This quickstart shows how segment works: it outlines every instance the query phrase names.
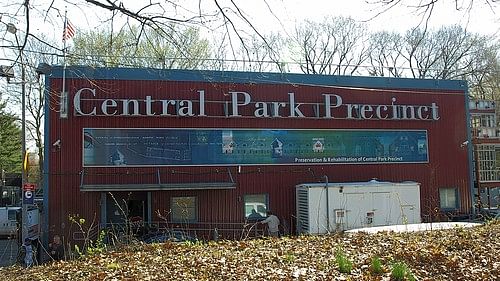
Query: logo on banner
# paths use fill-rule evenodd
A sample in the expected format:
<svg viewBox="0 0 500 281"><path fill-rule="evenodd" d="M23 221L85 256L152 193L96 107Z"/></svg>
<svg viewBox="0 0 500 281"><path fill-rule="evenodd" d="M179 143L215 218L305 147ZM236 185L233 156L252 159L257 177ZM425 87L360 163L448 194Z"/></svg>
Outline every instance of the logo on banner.
<svg viewBox="0 0 500 281"><path fill-rule="evenodd" d="M30 190L24 190L23 195L23 204L30 204L30 205L34 204L34 191Z"/></svg>

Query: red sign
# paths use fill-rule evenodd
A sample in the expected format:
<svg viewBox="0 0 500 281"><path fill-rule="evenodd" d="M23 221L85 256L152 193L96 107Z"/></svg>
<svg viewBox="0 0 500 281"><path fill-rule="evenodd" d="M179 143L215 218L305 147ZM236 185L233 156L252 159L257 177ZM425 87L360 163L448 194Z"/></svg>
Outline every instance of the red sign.
<svg viewBox="0 0 500 281"><path fill-rule="evenodd" d="M23 187L23 190L26 191L34 191L36 189L36 185L33 183L25 183Z"/></svg>

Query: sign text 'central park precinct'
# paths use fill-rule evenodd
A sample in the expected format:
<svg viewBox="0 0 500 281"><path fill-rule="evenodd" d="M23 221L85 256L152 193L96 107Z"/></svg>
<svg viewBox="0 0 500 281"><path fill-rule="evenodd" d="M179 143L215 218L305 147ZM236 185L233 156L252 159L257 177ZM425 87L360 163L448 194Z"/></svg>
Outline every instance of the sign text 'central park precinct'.
<svg viewBox="0 0 500 281"><path fill-rule="evenodd" d="M240 91L229 91L227 95L229 99L220 101L208 100L204 90L198 90L198 100L182 99L153 99L151 95L146 95L144 99L123 99L99 98L95 88L81 88L74 95L73 103L76 115L87 116L169 116L198 117L222 116L233 117L252 116L258 118L273 118L277 117L304 118L351 119L400 120L426 120L435 121L440 119L438 106L435 102L425 105L418 105L398 104L397 98L393 97L384 104L370 104L348 103L338 94L322 93L322 100L315 103L297 101L293 92L289 92L287 101L253 101L251 93ZM220 112L208 112L206 107L207 103L220 103L222 107ZM312 116L306 115L304 108L312 108ZM91 105L84 106L84 103L91 103Z"/></svg>

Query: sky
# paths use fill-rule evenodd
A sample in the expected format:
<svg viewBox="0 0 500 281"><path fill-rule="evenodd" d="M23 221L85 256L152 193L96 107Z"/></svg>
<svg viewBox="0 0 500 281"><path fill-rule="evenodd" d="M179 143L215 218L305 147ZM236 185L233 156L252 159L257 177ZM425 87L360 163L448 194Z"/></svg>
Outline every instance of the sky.
<svg viewBox="0 0 500 281"><path fill-rule="evenodd" d="M346 1L310 0L306 1L292 0L286 1L273 1L272 10L279 15L284 26L293 26L295 22L299 22L305 19L321 19L326 16L336 15L349 16L357 21L366 23L370 29L375 31L384 30L403 32L418 25L422 19L422 15L419 15L414 8L409 7L405 7L404 3L416 3L420 1L402 1L403 5L391 9L377 16L380 10L381 5L373 4L376 0L350 0ZM458 24L462 26L467 26L471 31L486 34L500 34L500 4L496 3L496 12L492 11L488 6L483 4L482 1L475 1L475 6L470 14L465 11L456 11L454 5L451 5L455 0L440 0L436 5L429 25L435 28L445 25L449 25ZM262 12L257 12L258 16L265 14L266 7L262 6L257 8L262 10ZM248 9L257 9L255 1L251 1L253 5Z"/></svg>
<svg viewBox="0 0 500 281"><path fill-rule="evenodd" d="M373 3L381 0L232 0L217 0L222 7L233 7L232 1L237 5L248 19L256 28L258 32L264 35L271 32L292 35L295 25L305 20L315 20L320 21L326 16L340 16L351 17L359 22L365 23L370 31L393 31L401 33L419 25L424 17L408 4L431 0L399 0L401 4L377 16L383 6ZM62 34L65 10L67 10L68 17L79 32L97 29L104 26L109 26L109 12L90 4L81 4L77 6L68 3L86 3L82 0L77 1L59 0L30 0L31 14L32 19L30 28L30 32L47 38L62 49ZM485 0L456 0L460 3L467 3L473 1L474 5L469 14L465 7L457 11L454 6L455 0L438 0L429 23L430 27L436 29L444 25L458 24L472 32L500 38L500 2L492 3L493 7L487 5ZM0 46L15 46L15 37L6 31L6 23L14 23L19 30L23 30L23 17L22 0L0 0L0 7L4 7L0 14L6 12L10 14L19 15L17 19L4 16L0 16ZM178 18L188 17L196 14L201 6L205 13L210 13L216 10L213 0L171 0L166 2L176 2L180 5L175 9L168 9L168 15ZM138 9L151 1L139 0L123 0L123 5L132 9ZM219 22L207 22L201 25L203 33L211 33L204 26L221 26ZM248 25L236 22L237 29L246 29L247 33L251 33ZM1 58L8 56L0 50L0 65L9 64ZM116 26L125 22L127 18L123 16L116 21ZM159 10L155 7L149 11L156 14ZM50 14L46 12L48 6L52 7ZM216 32L225 32L220 27ZM18 36L22 39L22 33L18 32Z"/></svg>
<svg viewBox="0 0 500 281"><path fill-rule="evenodd" d="M424 17L408 4L431 0L398 0L401 4L377 16L383 6L373 3L381 0L229 0L217 0L222 7L233 7L232 1L237 5L252 24L256 27L257 31L264 35L271 32L292 35L295 25L305 20L315 20L320 21L326 16L340 16L351 17L355 20L366 24L370 31L393 31L401 33L419 25ZM104 26L109 26L109 12L90 4L81 4L77 6L69 3L86 3L82 0L30 0L31 20L30 32L55 43L57 47L62 48L62 34L65 10L70 20L79 32L97 29ZM490 0L457 0L459 4L473 1L474 5L470 13L464 8L458 11L453 4L455 0L438 0L429 23L430 27L436 29L444 25L458 24L472 32L490 35L500 40L500 2L492 3L493 7L488 6L485 2ZM0 0L0 35L0 46L16 46L15 37L6 31L6 23L13 23L22 31L24 23L22 4L23 0ZM207 13L215 12L214 0L172 0L168 1L152 0L153 4L156 1L178 3L179 7L168 9L168 16L179 18L193 16L198 12L200 7ZM123 5L132 9L138 9L151 1L139 0L123 0ZM11 61L2 59L9 57L4 48L0 48L0 65L10 65ZM204 26L221 26L219 22L207 22L201 25L203 32L210 33ZM236 22L237 29L246 29L247 33L251 33L248 25ZM114 22L124 24L127 17L123 16ZM17 18L2 15L2 12L17 16ZM157 13L159 8L155 6L150 12ZM18 33L19 39L22 43L22 32ZM225 31L220 27L215 33ZM47 10L48 6L52 7L48 14Z"/></svg>
<svg viewBox="0 0 500 281"><path fill-rule="evenodd" d="M373 3L380 0L251 0L234 0L259 32L264 33L274 32L287 33L291 32L296 24L306 19L319 21L326 16L349 16L360 22L366 22L369 29L375 31L384 30L402 32L418 25L422 19L422 15L418 15L414 8L406 7L406 3L416 3L421 1L409 0L401 0L402 4L376 17L381 6ZM32 32L44 33L60 41L62 31L64 10L66 6L68 17L79 30L88 30L97 28L103 25L103 21L107 19L110 14L89 4L76 6L67 4L64 0L53 0L53 10L48 17L44 11L52 1L46 0L30 0L31 5L39 12L31 14L38 15L31 28ZM455 0L439 0L436 5L430 23L431 27L435 28L445 25L459 24L473 32L491 35L495 34L500 38L500 3L496 3L494 8L485 4L486 0L474 1L474 6L470 14L463 10L457 12L454 6ZM168 13L177 17L187 16L198 11L199 0L178 0L179 6L174 10L169 10ZM150 1L123 0L125 7L137 8ZM200 5L207 11L213 11L215 7L212 0L203 0ZM219 0L222 6L231 6L230 0ZM12 10L20 5L2 5ZM10 3L22 0L0 0L0 2ZM457 0L461 3L474 0ZM57 7L60 16L55 15ZM152 8L151 12L158 12Z"/></svg>

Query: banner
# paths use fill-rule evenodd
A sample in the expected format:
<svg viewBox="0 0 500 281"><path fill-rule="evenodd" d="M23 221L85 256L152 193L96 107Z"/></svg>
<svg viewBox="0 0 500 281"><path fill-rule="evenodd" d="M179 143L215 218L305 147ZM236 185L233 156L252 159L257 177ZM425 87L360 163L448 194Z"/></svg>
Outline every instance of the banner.
<svg viewBox="0 0 500 281"><path fill-rule="evenodd" d="M338 130L316 129L309 130L275 129L145 129L108 129L86 128L83 131L83 166L88 167L127 166L170 166L237 165L328 164L359 164L366 163L373 164L396 163L428 163L428 149L427 132L423 130Z"/></svg>

